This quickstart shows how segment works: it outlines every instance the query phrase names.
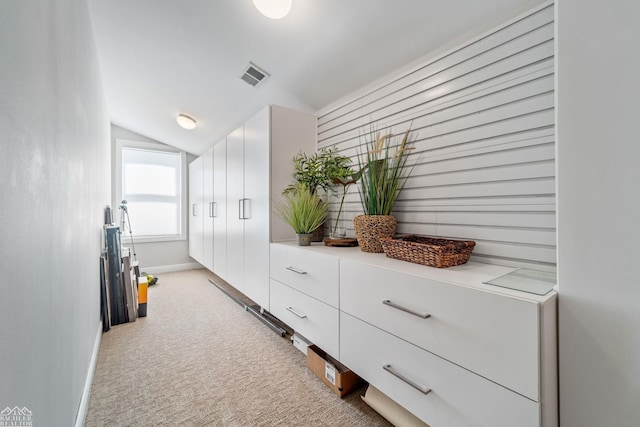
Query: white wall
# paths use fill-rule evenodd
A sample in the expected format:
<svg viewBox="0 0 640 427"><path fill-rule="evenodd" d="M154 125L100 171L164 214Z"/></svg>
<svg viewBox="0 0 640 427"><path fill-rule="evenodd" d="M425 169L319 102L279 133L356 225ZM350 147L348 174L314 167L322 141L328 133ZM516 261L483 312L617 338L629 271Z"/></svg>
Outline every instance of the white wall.
<svg viewBox="0 0 640 427"><path fill-rule="evenodd" d="M640 258L640 109L640 3L636 0L618 0L607 2L585 2L581 0L558 0L557 24L558 32L557 114L558 152L558 266L560 295L559 306L560 395L561 421L563 427L637 426L640 422L640 282L637 263Z"/></svg>
<svg viewBox="0 0 640 427"><path fill-rule="evenodd" d="M196 266L195 262L188 254L188 240L173 241L146 243L135 243L135 248L141 271L157 274L155 273ZM112 145L111 152L112 159L116 160L116 139L125 139L144 142L161 143L157 141L112 124L111 129L111 141ZM115 188L116 184L115 169L115 162L111 168L112 174L111 186L112 192L112 207L114 207L114 221L120 222L120 212L118 208L120 201L115 200ZM187 166L196 157L187 152ZM123 245L129 245L128 233L124 233L123 240ZM135 239L135 230L133 230L134 237Z"/></svg>
<svg viewBox="0 0 640 427"><path fill-rule="evenodd" d="M94 345L100 338L99 307L100 295L99 261L102 245L103 207L109 203L110 157L109 124L99 68L87 7L84 1L64 0L37 1L1 1L0 7L0 185L0 408L25 407L33 412L33 425L69 426L74 424L89 371Z"/></svg>

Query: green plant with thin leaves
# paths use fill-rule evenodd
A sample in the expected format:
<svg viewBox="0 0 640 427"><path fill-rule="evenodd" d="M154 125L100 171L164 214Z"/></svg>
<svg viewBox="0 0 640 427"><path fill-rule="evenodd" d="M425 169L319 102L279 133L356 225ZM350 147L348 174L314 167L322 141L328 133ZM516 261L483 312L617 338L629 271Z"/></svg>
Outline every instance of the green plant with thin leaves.
<svg viewBox="0 0 640 427"><path fill-rule="evenodd" d="M293 177L297 183L289 185L284 191L285 194L296 190L299 183L310 190L311 194L316 194L319 188L327 192L331 189L335 178L344 179L351 175L353 171L349 166L352 161L349 157L337 155L337 150L334 146L333 148L324 148L310 156L304 153L299 153L293 157L294 169Z"/></svg>
<svg viewBox="0 0 640 427"><path fill-rule="evenodd" d="M297 234L310 234L324 223L328 215L328 203L312 193L303 185L299 185L290 191L284 194L285 201L275 205L276 213L286 222L290 225Z"/></svg>
<svg viewBox="0 0 640 427"><path fill-rule="evenodd" d="M365 152L358 151L358 162L361 173L359 191L362 205L365 215L390 215L394 207L398 197L414 167L415 163L411 165L407 164L409 152L413 149L412 142L409 137L411 131L410 127L404 133L399 144L393 144L394 136L390 133L382 135L373 128L365 136L367 140L364 145Z"/></svg>

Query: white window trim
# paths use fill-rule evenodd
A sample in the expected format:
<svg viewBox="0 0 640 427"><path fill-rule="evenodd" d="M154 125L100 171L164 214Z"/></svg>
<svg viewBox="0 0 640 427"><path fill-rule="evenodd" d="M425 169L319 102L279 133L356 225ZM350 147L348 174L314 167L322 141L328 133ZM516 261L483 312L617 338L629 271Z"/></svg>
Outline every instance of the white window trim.
<svg viewBox="0 0 640 427"><path fill-rule="evenodd" d="M181 213L180 236L137 237L134 230L132 230L133 243L145 243L187 240L187 221L188 217L187 206L187 172L186 153L167 145L159 143L145 142L116 138L115 184L114 195L115 193L114 218L117 225L121 225L121 213L119 208L122 200L122 151L123 147L145 149L149 150L179 153L181 157ZM123 244L131 242L131 236L126 228L121 235Z"/></svg>

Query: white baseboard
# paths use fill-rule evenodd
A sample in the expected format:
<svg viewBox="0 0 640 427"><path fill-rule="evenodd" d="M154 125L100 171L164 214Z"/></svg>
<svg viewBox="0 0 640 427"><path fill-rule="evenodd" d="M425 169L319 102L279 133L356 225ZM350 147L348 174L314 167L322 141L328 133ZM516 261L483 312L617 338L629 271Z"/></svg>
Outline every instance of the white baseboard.
<svg viewBox="0 0 640 427"><path fill-rule="evenodd" d="M80 403L76 417L75 427L84 427L88 406L92 382L96 367L103 329L102 321L99 321L98 328L96 338L95 338L93 350L89 367Z"/></svg>
<svg viewBox="0 0 640 427"><path fill-rule="evenodd" d="M156 275L157 274L171 272L187 270L198 269L204 268L202 265L196 262L192 262L194 263L189 263L169 265L153 267L147 267L141 268L141 272L145 272L147 273Z"/></svg>

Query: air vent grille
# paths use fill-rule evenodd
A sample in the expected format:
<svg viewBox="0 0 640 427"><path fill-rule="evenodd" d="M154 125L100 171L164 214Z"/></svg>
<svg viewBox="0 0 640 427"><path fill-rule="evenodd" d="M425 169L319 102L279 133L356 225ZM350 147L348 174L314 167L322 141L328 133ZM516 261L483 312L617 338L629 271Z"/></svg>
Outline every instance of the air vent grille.
<svg viewBox="0 0 640 427"><path fill-rule="evenodd" d="M244 81L252 86L257 86L270 75L252 63L249 63L242 75L239 77Z"/></svg>

